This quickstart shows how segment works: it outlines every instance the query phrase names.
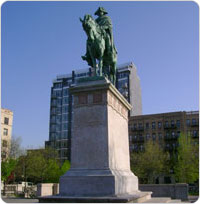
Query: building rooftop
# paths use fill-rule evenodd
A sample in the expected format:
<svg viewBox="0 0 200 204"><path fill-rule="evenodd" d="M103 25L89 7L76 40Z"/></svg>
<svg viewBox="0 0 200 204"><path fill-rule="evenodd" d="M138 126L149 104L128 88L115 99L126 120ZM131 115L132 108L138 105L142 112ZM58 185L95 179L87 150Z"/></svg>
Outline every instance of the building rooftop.
<svg viewBox="0 0 200 204"><path fill-rule="evenodd" d="M134 62L128 62L126 63L125 63L117 65L117 69L121 69L126 68L134 67L136 68L134 64L132 63ZM57 75L56 79L53 80L53 82L58 82L58 80L62 80L64 78L71 78L72 76L71 72L70 74L65 74ZM88 69L92 67L87 67L89 68L80 69L76 69L74 70L75 74L79 74L83 73L88 72Z"/></svg>
<svg viewBox="0 0 200 204"><path fill-rule="evenodd" d="M187 115L195 115L199 114L199 111L176 111L174 112L168 112L162 113L148 114L133 116L130 117L130 120L134 120L137 116L138 118L143 117L150 117L157 116L155 117L160 116L166 115L164 116L170 115L168 116L173 115L185 113Z"/></svg>

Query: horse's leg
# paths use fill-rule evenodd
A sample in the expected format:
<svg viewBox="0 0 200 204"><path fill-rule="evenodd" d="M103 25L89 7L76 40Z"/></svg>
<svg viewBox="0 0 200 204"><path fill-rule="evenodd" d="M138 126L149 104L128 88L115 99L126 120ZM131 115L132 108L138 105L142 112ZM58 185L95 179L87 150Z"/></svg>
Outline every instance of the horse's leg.
<svg viewBox="0 0 200 204"><path fill-rule="evenodd" d="M116 63L112 63L110 77L111 75L111 81L115 87L116 85Z"/></svg>
<svg viewBox="0 0 200 204"><path fill-rule="evenodd" d="M114 63L113 68L113 72L114 70L113 75L113 83L115 87L116 85L116 63Z"/></svg>
<svg viewBox="0 0 200 204"><path fill-rule="evenodd" d="M100 57L98 66L99 68L99 76L102 76L102 72L103 62L103 57Z"/></svg>
<svg viewBox="0 0 200 204"><path fill-rule="evenodd" d="M98 74L98 71L96 65L96 60L94 56L91 48L89 48L89 50L90 56L92 60L92 64L95 71L95 76L99 75Z"/></svg>

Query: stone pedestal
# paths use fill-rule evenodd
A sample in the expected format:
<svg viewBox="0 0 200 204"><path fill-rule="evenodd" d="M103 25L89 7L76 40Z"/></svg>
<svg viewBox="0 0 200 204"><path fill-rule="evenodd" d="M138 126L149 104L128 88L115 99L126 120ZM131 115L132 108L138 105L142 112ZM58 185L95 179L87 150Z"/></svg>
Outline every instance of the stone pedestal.
<svg viewBox="0 0 200 204"><path fill-rule="evenodd" d="M128 135L128 112L131 108L131 106L111 83L106 78L101 78L101 80L84 82L78 84L70 90L74 98L72 134L71 143L71 168L65 175L60 178L60 196L102 196L128 194L138 191L138 179L130 170L129 146Z"/></svg>
<svg viewBox="0 0 200 204"><path fill-rule="evenodd" d="M73 110L73 119L71 145L71 168L60 179L60 192L58 196L46 198L40 198L40 202L129 202L134 200L135 202L142 201L151 197L151 193L140 192L138 189L138 178L130 171L129 141L128 136L128 112L131 108L131 106L127 101L111 83L106 78L102 77L97 79L94 81L87 81L78 83L70 89L74 99Z"/></svg>

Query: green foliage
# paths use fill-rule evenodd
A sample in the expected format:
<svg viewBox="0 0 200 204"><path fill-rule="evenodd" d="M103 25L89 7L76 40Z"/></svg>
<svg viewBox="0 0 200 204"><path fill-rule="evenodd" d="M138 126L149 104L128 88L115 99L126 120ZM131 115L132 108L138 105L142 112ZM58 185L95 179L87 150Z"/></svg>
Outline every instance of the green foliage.
<svg viewBox="0 0 200 204"><path fill-rule="evenodd" d="M61 168L61 173L60 171L61 175L64 175L66 172L67 171L70 169L70 163L67 159L63 164Z"/></svg>
<svg viewBox="0 0 200 204"><path fill-rule="evenodd" d="M45 180L43 180L47 183L57 183L59 182L60 174L60 169L58 163L55 159L51 159L48 161L48 165L44 173L45 175Z"/></svg>
<svg viewBox="0 0 200 204"><path fill-rule="evenodd" d="M17 162L15 161L17 160L11 159L6 159L8 160L2 161L1 166L1 180L5 182L6 182L8 178L14 170Z"/></svg>
<svg viewBox="0 0 200 204"><path fill-rule="evenodd" d="M148 141L145 145L144 147L145 151L144 152L132 153L131 156L131 168L133 172L137 175L142 183L155 183L155 179L159 176L169 172L169 168L168 165L169 161L169 157L168 153L166 153L160 148L158 143L153 143L152 141Z"/></svg>
<svg viewBox="0 0 200 204"><path fill-rule="evenodd" d="M178 157L174 170L175 170L175 175L177 182L182 183L192 183L196 181L199 177L199 157L198 146L196 146L191 143L191 139L190 135L181 134L179 138Z"/></svg>
<svg viewBox="0 0 200 204"><path fill-rule="evenodd" d="M56 151L52 149L37 149L39 150L28 151L27 155L20 157L16 169L15 169L18 180L21 180L30 181L34 183L58 183L59 181L60 176L64 174L69 168L70 166L69 161L65 161L61 168L58 160L58 156Z"/></svg>

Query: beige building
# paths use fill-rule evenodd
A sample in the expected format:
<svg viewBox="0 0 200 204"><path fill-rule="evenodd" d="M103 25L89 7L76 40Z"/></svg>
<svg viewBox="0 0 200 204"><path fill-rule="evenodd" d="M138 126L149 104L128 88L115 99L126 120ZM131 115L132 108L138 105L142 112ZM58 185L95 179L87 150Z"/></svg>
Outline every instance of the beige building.
<svg viewBox="0 0 200 204"><path fill-rule="evenodd" d="M129 128L130 150L133 151L139 151L143 150L145 141L151 139L158 142L164 149L168 151L172 151L176 149L178 145L178 140L180 133L189 135L193 139L193 143L198 145L199 139L199 111L193 111L189 112L184 111L180 112L173 112L156 114L146 115L134 116L130 117L129 122Z"/></svg>
<svg viewBox="0 0 200 204"><path fill-rule="evenodd" d="M9 154L9 150L11 142L12 129L13 119L13 112L7 109L5 109L1 108L1 156L2 160L6 159L7 158Z"/></svg>

